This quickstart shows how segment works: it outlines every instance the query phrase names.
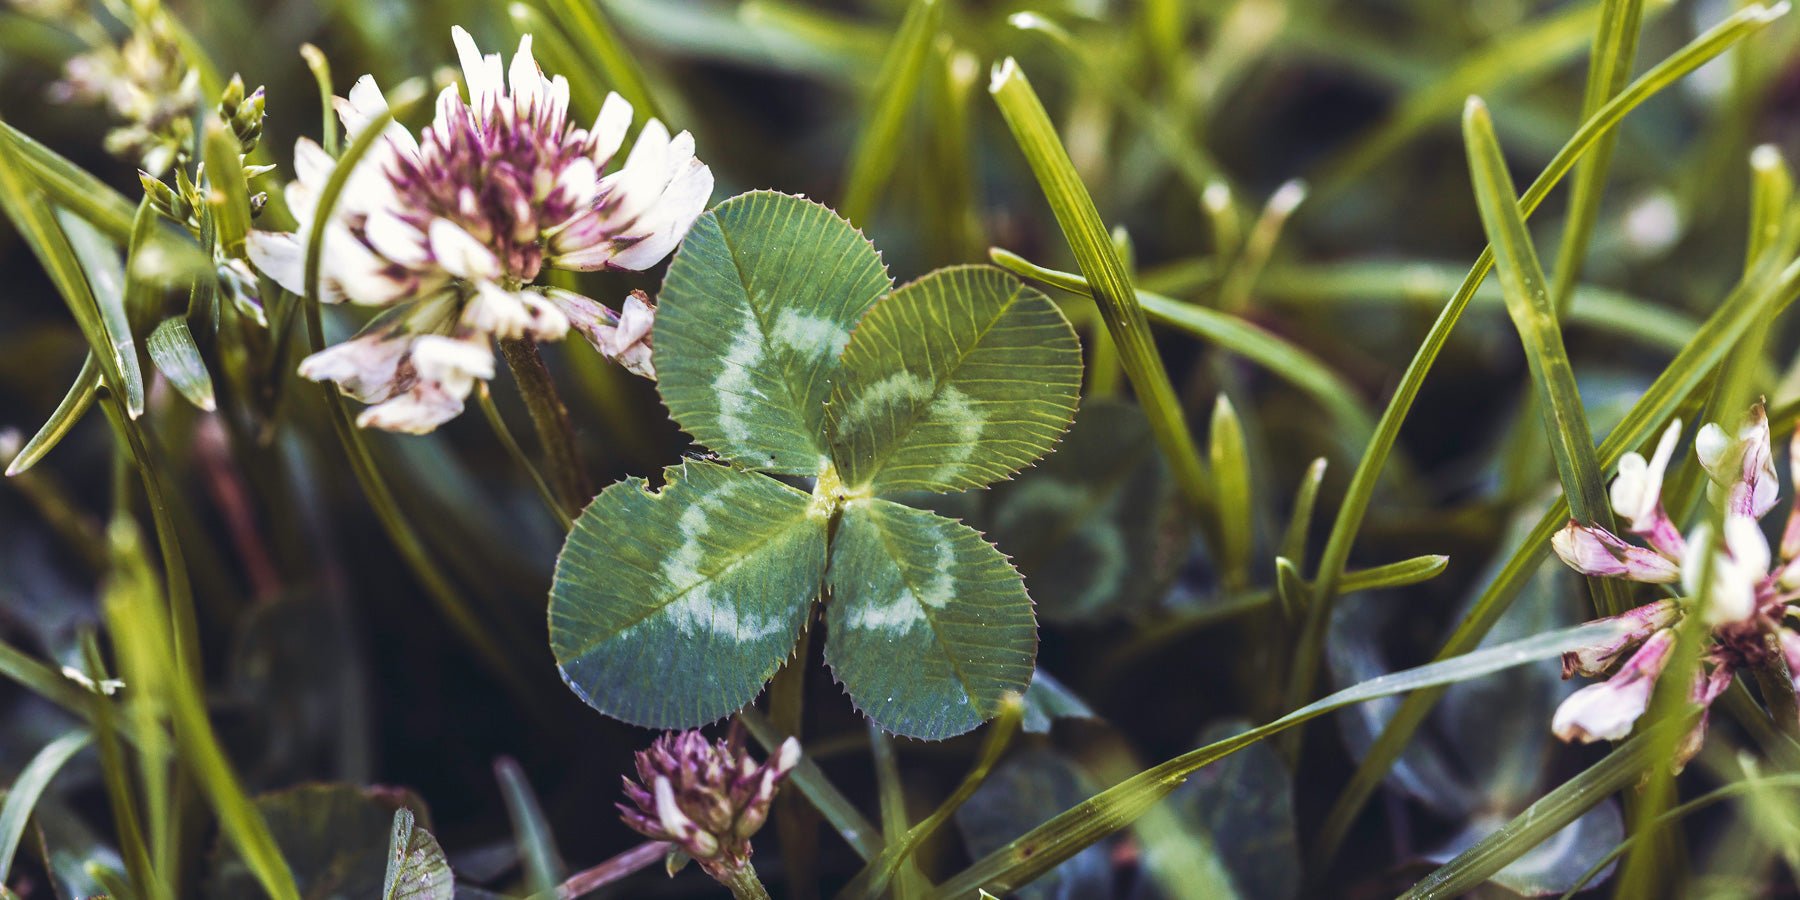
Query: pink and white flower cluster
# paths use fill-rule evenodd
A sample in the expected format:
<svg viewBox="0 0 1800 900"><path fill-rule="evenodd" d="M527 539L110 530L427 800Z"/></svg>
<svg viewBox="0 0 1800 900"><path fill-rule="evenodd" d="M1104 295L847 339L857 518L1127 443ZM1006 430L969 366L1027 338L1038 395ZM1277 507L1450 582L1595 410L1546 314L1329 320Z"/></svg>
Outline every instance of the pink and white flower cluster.
<svg viewBox="0 0 1800 900"><path fill-rule="evenodd" d="M1685 616L1698 615L1713 637L1689 691L1690 700L1703 708L1702 716L1680 746L1675 764L1678 770L1698 751L1704 738L1707 708L1730 684L1737 671L1763 664L1771 653L1781 652L1791 673L1800 673L1800 635L1788 623L1790 604L1800 600L1800 501L1791 510L1777 553L1772 553L1758 521L1776 506L1779 489L1766 413L1759 403L1734 437L1714 423L1704 427L1695 440L1696 456L1708 475L1710 496L1726 505L1722 533L1715 539L1708 524L1697 525L1685 538L1661 503L1662 483L1682 432L1679 420L1669 425L1650 460L1631 452L1622 459L1609 493L1613 509L1641 545L1598 527L1571 522L1553 538L1553 548L1567 565L1587 575L1680 586L1683 597L1650 603L1609 619L1625 626L1617 638L1564 655L1564 675L1599 676L1625 661L1608 680L1576 691L1557 709L1551 727L1565 741L1618 740L1628 735L1646 707L1675 646L1675 625ZM1800 435L1797 431L1791 451L1794 478L1800 484Z"/></svg>
<svg viewBox="0 0 1800 900"><path fill-rule="evenodd" d="M300 365L303 377L334 382L347 394L372 405L358 419L362 426L417 433L429 431L460 413L475 382L495 375L492 339L560 340L574 326L609 356L649 376L648 308L640 298L621 314L582 296L532 285L544 268L643 270L667 257L703 210L713 190L712 172L696 158L693 139L686 131L672 137L658 120L648 120L617 170L606 172L621 150L634 116L631 105L616 94L607 97L591 129L569 121L569 85L563 77L545 78L533 58L531 36L524 36L505 73L500 54L482 55L466 31L453 30L469 97L450 85L438 96L434 121L417 136L392 121L349 175L323 232L319 293L322 302L344 301L391 310L356 338L312 355ZM286 199L300 226L294 233L253 232L248 249L255 265L288 290L302 293L307 247L322 191L337 163L315 142L301 138L296 147L296 179L286 187ZM367 75L335 107L351 141L389 110L385 96Z"/></svg>
<svg viewBox="0 0 1800 900"><path fill-rule="evenodd" d="M677 845L715 877L748 864L752 853L751 839L767 819L776 790L801 758L800 744L791 736L778 749L776 756L758 765L736 740L708 741L699 730L665 734L635 756L638 779L622 778L627 803L616 804L626 825L647 837Z"/></svg>

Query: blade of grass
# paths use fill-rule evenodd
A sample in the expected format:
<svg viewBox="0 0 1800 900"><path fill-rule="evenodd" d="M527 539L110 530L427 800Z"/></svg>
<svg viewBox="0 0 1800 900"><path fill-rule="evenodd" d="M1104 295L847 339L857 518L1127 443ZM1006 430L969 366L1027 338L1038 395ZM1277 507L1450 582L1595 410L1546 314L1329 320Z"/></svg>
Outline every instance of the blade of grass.
<svg viewBox="0 0 1800 900"><path fill-rule="evenodd" d="M1561 334L1556 309L1523 216L1515 200L1512 183L1487 107L1479 98L1469 98L1464 120L1465 143L1479 209L1494 255L1508 311L1521 338L1563 490L1575 521L1612 530L1615 526L1602 472L1595 455L1591 430ZM1616 615L1625 611L1628 602L1617 580L1589 579L1601 615Z"/></svg>
<svg viewBox="0 0 1800 900"><path fill-rule="evenodd" d="M887 884L918 846L935 834L983 783L1019 729L1024 711L1023 698L1013 695L1003 702L1001 711L991 724L976 763L958 786L931 814L907 831L900 840L889 842L886 848L840 891L836 900L874 900L885 895Z"/></svg>
<svg viewBox="0 0 1800 900"><path fill-rule="evenodd" d="M70 241L38 191L22 177L26 174L21 146L10 129L0 128L0 205L42 265L70 311L100 368L102 384L118 386L129 383L115 360L99 308ZM183 676L198 686L200 677L199 633L191 587L170 505L170 497L141 430L128 414L115 389L102 406L120 443L127 447L144 487L162 556L168 596L174 622L174 646Z"/></svg>
<svg viewBox="0 0 1800 900"><path fill-rule="evenodd" d="M1709 374L1756 318L1768 316L1800 296L1800 265L1779 269L1780 254L1766 253L1761 268L1734 290L1699 330L1687 349L1667 367L1602 444L1597 457L1603 469L1615 465L1624 452L1642 447L1695 391L1706 389ZM1317 858L1325 862L1333 855L1360 810L1443 692L1429 691L1404 700L1371 747L1328 816L1319 841ZM1439 650L1439 659L1462 653L1479 644L1549 554L1549 539L1567 522L1569 507L1561 498L1536 525L1493 582L1484 591Z"/></svg>
<svg viewBox="0 0 1800 900"><path fill-rule="evenodd" d="M219 247L227 257L243 258L245 240L250 228L249 187L244 175L238 138L218 118L208 119L203 137L203 149L208 202L214 218Z"/></svg>
<svg viewBox="0 0 1800 900"><path fill-rule="evenodd" d="M1378 124L1331 156L1312 180L1320 197L1336 194L1418 136L1434 126L1450 124L1468 95L1481 91L1493 92L1552 70L1585 47L1598 26L1601 13L1600 4L1590 3L1564 9L1522 30L1513 31L1476 50L1420 86L1402 100ZM1653 0L1653 11L1669 6L1668 0Z"/></svg>
<svg viewBox="0 0 1800 900"><path fill-rule="evenodd" d="M1126 371L1190 511L1197 522L1206 523L1210 518L1213 500L1204 463L1177 396L1152 339L1143 308L1090 195L1084 187L1045 110L1016 61L1009 57L995 68L989 89L1030 165L1076 259L1088 281Z"/></svg>
<svg viewBox="0 0 1800 900"><path fill-rule="evenodd" d="M1591 151L1575 166L1568 208L1556 258L1556 272L1550 290L1551 305L1559 317L1567 314L1575 284L1579 281L1618 136L1614 131L1601 136ZM1589 119L1627 84L1634 61L1643 18L1643 0L1604 0L1594 36L1580 118Z"/></svg>
<svg viewBox="0 0 1800 900"><path fill-rule="evenodd" d="M0 122L0 132L11 138L25 168L52 201L88 221L113 241L123 243L130 239L135 206L124 196L97 178L5 122Z"/></svg>
<svg viewBox="0 0 1800 900"><path fill-rule="evenodd" d="M146 341L146 350L156 368L182 396L200 410L210 412L217 410L214 384L185 318L173 317L162 322L153 329Z"/></svg>
<svg viewBox="0 0 1800 900"><path fill-rule="evenodd" d="M853 803L834 786L810 757L804 755L788 776L788 782L802 793L852 849L864 860L870 860L882 853L884 846L881 829L866 819ZM751 707L737 712L736 717L766 752L775 753L788 736L777 730L761 712Z"/></svg>
<svg viewBox="0 0 1800 900"><path fill-rule="evenodd" d="M70 389L45 423L8 465L5 474L9 478L26 472L47 455L80 420L94 403L101 378L100 367L91 351L85 358L83 365Z"/></svg>
<svg viewBox="0 0 1800 900"><path fill-rule="evenodd" d="M920 94L925 71L942 16L943 3L938 0L912 0L886 53L869 95L872 101L867 120L857 140L844 179L843 200L838 210L847 220L865 227L883 188L887 185L903 150L902 134L908 113Z"/></svg>
<svg viewBox="0 0 1800 900"><path fill-rule="evenodd" d="M114 719L116 711L113 700L96 689L89 699L96 725L102 777L121 855L133 888L133 896L142 900L170 900L172 893L153 868ZM91 632L84 635L81 644L87 675L96 683L102 683L108 678L97 642ZM127 589L148 588L154 592L153 581Z"/></svg>
<svg viewBox="0 0 1800 900"><path fill-rule="evenodd" d="M603 82L631 102L640 120L650 117L663 118L664 113L654 97L644 72L594 0L540 0L547 14L560 24L583 59L592 60Z"/></svg>
<svg viewBox="0 0 1800 900"><path fill-rule="evenodd" d="M1308 629L1322 637L1337 591L1337 579L1343 570L1382 471L1420 388L1494 260L1492 248L1485 249L1453 296L1449 299L1413 358L1377 426L1375 435L1353 474L1315 576ZM1529 216L1599 135L1611 129L1642 102L1787 12L1785 4L1770 8L1757 4L1734 13L1643 74L1579 128L1518 201L1519 213ZM1376 786L1385 772L1438 695L1434 693L1408 699L1372 748L1323 831L1319 844L1324 860L1333 855L1351 819ZM1476 645L1529 574L1508 569L1460 626L1440 657L1464 652ZM1647 435L1638 434L1627 444L1623 439L1635 433L1623 426L1616 428L1600 454L1602 468L1615 464L1619 455L1642 442ZM1541 562L1551 529L1540 528L1532 533L1539 542L1526 551ZM1687 349L1703 353L1721 350L1718 346L1699 343L1699 336ZM1670 368L1696 380L1705 374L1689 361L1690 368ZM1666 402L1677 403L1688 393L1682 389ZM1566 518L1566 503L1553 512L1557 519ZM1648 393L1638 408L1647 408Z"/></svg>
<svg viewBox="0 0 1800 900"><path fill-rule="evenodd" d="M56 775L70 759L93 741L94 734L86 729L75 729L59 737L43 747L19 773L6 790L4 802L0 806L0 885L9 881L11 865L22 839L30 817L38 801Z"/></svg>
<svg viewBox="0 0 1800 900"><path fill-rule="evenodd" d="M115 245L84 219L59 209L56 216L85 277L99 316L115 367L122 377L121 387L128 415L134 419L142 415L145 405L145 390L140 363L126 302L126 273Z"/></svg>
<svg viewBox="0 0 1800 900"><path fill-rule="evenodd" d="M867 728L877 781L881 823L884 841L891 846L903 841L910 825L905 802L905 793L892 740L874 722L868 722ZM917 900L928 891L929 885L913 860L908 859L896 873L893 888L893 900Z"/></svg>
<svg viewBox="0 0 1800 900"><path fill-rule="evenodd" d="M1266 368L1314 400L1354 439L1367 440L1374 434L1373 416L1355 400L1357 389L1306 350L1240 317L1139 289L1135 296L1147 319L1188 332ZM1094 296L1088 278L1039 266L1005 250L993 247L989 252L991 261L1024 277L1076 294Z"/></svg>
<svg viewBox="0 0 1800 900"><path fill-rule="evenodd" d="M121 592L116 614L119 629L140 637L147 635L164 675L159 681L165 688L176 741L176 757L192 774L216 814L222 835L245 863L264 891L274 900L301 900L294 878L259 809L246 794L212 727L198 682L183 673L168 620L153 588ZM141 559L142 550L135 527L122 518L108 531L118 559Z"/></svg>
<svg viewBox="0 0 1800 900"><path fill-rule="evenodd" d="M519 764L508 756L495 761L494 767L527 877L527 882L532 896L551 896L566 873L566 867L556 846L553 834L536 796Z"/></svg>
<svg viewBox="0 0 1800 900"><path fill-rule="evenodd" d="M1669 733L1678 733L1684 721L1674 721L1640 734L1608 754L1600 762L1546 794L1499 829L1467 849L1417 883L1403 896L1403 900L1461 896L1480 885L1519 856L1543 842L1607 797L1630 784L1658 761L1658 739Z"/></svg>
<svg viewBox="0 0 1800 900"><path fill-rule="evenodd" d="M1550 632L1450 659L1374 678L1333 694L1261 726L1170 759L1097 794L997 850L940 885L934 897L960 900L980 888L1000 895L1018 889L1093 844L1126 827L1206 765L1303 722L1349 705L1406 692L1465 681L1520 665L1558 657L1563 652L1618 633L1611 623L1593 623Z"/></svg>
<svg viewBox="0 0 1800 900"><path fill-rule="evenodd" d="M1297 489L1290 519L1278 549L1278 556L1290 560L1295 567L1301 570L1305 569L1308 539L1312 526L1317 497L1328 465L1326 458L1320 457L1311 463L1302 477Z"/></svg>
<svg viewBox="0 0 1800 900"><path fill-rule="evenodd" d="M1217 488L1217 512L1219 523L1220 565L1223 587L1229 591L1241 590L1249 585L1254 525L1254 514L1250 462L1243 427L1227 395L1220 393L1215 404L1209 431L1209 460Z"/></svg>

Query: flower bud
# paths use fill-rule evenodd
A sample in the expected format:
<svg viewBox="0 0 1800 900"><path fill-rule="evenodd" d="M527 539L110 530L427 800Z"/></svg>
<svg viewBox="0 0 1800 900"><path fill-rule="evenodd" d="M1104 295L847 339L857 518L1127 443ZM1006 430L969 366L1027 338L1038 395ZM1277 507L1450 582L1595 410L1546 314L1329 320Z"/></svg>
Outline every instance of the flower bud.
<svg viewBox="0 0 1800 900"><path fill-rule="evenodd" d="M750 839L766 821L776 789L799 759L799 744L790 737L774 758L759 765L740 747L728 741L708 741L698 730L659 737L649 748L636 755L637 780L624 778L624 791L629 802L618 805L626 825L652 839L671 842L709 870L734 869L747 864L752 852Z"/></svg>

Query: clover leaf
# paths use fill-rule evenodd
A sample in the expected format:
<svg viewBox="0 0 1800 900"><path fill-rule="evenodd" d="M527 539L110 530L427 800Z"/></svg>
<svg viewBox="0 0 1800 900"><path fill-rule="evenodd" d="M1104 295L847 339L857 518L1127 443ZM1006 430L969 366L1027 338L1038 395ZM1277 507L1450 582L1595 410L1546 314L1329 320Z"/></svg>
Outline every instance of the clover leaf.
<svg viewBox="0 0 1800 900"><path fill-rule="evenodd" d="M1032 679L1037 637L1034 611L1018 570L973 528L891 499L905 492L947 492L983 487L1011 476L1048 453L1070 424L1078 399L1082 360L1074 331L1050 299L998 269L974 265L941 270L894 290L875 249L847 222L821 205L788 194L754 192L729 199L699 219L671 264L658 301L654 342L660 392L676 423L726 463L693 460L669 468L657 492L637 477L610 486L578 517L558 561L549 610L551 647L567 682L590 706L626 722L663 729L697 727L749 704L792 651L817 599L825 600L825 659L860 711L892 733L933 740L966 732L996 714L1007 693L1023 693Z"/></svg>

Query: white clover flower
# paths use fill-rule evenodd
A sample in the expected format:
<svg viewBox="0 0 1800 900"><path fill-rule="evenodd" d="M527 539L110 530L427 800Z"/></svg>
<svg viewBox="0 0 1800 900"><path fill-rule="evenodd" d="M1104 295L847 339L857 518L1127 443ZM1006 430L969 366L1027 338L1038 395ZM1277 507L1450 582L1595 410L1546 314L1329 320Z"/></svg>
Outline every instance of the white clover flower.
<svg viewBox="0 0 1800 900"><path fill-rule="evenodd" d="M493 377L492 339L560 340L572 324L619 323L623 317L582 296L532 286L543 268L643 270L658 263L674 249L711 198L713 175L695 156L691 134L670 135L658 120L647 121L623 163L609 174L632 122L632 106L617 94L609 95L591 129L569 122L567 80L544 77L533 58L528 34L504 73L500 54L482 55L465 30L452 29L469 97L451 85L438 96L434 122L415 136L392 122L349 176L323 232L319 299L396 309L356 338L306 359L299 370L305 378L335 381L345 393L371 404L358 424L398 431L427 432L460 413L475 382ZM253 232L247 249L256 266L288 290L300 293L317 200L336 163L315 143L303 138L296 146L296 178L285 190L299 227L295 233ZM335 107L351 140L387 111L386 98L367 75ZM606 353L639 373L650 373L647 336ZM648 321L648 305L632 321Z"/></svg>
<svg viewBox="0 0 1800 900"><path fill-rule="evenodd" d="M1608 619L1622 626L1620 634L1564 655L1564 675L1601 675L1641 641L1641 646L1610 681L1581 689L1565 700L1553 719L1553 730L1565 740L1587 741L1622 738L1642 712L1666 651L1656 645L1680 616L1695 613L1710 632L1711 643L1689 689L1690 701L1705 709L1719 696L1738 670L1765 659L1773 636L1793 667L1800 658L1800 635L1789 626L1789 612L1800 599L1800 502L1791 510L1778 551L1772 551L1758 520L1777 504L1779 486L1772 460L1767 415L1758 403L1734 436L1716 424L1703 427L1695 439L1695 453L1726 509L1722 533L1715 539L1711 526L1702 522L1684 539L1661 505L1661 486L1681 429L1678 422L1666 429L1651 460L1629 453L1609 491L1613 508L1649 546L1638 546L1603 528L1572 521L1552 538L1552 548L1568 566L1586 575L1660 584L1679 583L1687 599L1659 601ZM1705 712L1681 740L1672 764L1678 772L1702 745L1707 719ZM1800 482L1800 434L1794 436L1794 473ZM1699 597L1707 598L1704 608L1695 608Z"/></svg>

